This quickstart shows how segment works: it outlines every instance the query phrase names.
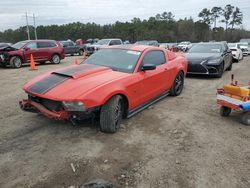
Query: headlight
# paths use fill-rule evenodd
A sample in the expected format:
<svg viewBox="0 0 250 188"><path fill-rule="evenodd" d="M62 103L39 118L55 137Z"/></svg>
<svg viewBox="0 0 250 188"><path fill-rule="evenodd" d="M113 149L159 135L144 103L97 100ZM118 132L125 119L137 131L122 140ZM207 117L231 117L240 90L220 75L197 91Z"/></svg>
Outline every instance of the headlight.
<svg viewBox="0 0 250 188"><path fill-rule="evenodd" d="M220 59L211 59L213 60L209 60L208 59L207 64L218 64L220 61Z"/></svg>
<svg viewBox="0 0 250 188"><path fill-rule="evenodd" d="M62 103L66 111L84 111L86 110L85 106L82 102L78 101L63 101Z"/></svg>

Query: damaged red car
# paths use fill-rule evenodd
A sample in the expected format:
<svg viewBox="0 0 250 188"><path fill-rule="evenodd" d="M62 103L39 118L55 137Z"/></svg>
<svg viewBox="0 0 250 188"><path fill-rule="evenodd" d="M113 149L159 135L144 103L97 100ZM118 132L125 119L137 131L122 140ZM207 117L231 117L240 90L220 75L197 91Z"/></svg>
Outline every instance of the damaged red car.
<svg viewBox="0 0 250 188"><path fill-rule="evenodd" d="M86 118L98 118L101 131L111 133L116 132L119 128L122 118L128 118L158 101L169 95L176 96L180 95L183 89L184 80L187 70L187 60L182 56L158 47L137 45L122 45L108 47L101 50L89 57L86 61L79 65L74 65L46 73L35 78L23 86L23 90L28 94L28 99L20 101L20 106L22 110L40 113L49 118L57 120L69 120L74 124Z"/></svg>
<svg viewBox="0 0 250 188"><path fill-rule="evenodd" d="M63 47L61 46L59 42L52 40L28 40L24 41L21 41L11 46L7 46L0 48L0 66L6 67L5 66L9 65L13 68L20 68L23 64L31 62L30 61L31 54L32 54L35 61L41 64L43 64L47 61L49 61L54 64L59 64L61 59L64 59L65 56Z"/></svg>

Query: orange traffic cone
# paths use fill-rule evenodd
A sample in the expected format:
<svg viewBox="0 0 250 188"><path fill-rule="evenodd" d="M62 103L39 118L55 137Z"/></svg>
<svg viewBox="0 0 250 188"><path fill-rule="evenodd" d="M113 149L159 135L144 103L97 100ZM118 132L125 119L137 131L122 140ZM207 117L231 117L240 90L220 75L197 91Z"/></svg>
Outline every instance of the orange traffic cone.
<svg viewBox="0 0 250 188"><path fill-rule="evenodd" d="M83 60L86 61L87 57L86 51L84 51L83 56Z"/></svg>
<svg viewBox="0 0 250 188"><path fill-rule="evenodd" d="M30 70L37 70L36 67L33 56L31 53L30 58Z"/></svg>
<svg viewBox="0 0 250 188"><path fill-rule="evenodd" d="M79 63L78 62L78 58L75 58L75 64L78 65Z"/></svg>

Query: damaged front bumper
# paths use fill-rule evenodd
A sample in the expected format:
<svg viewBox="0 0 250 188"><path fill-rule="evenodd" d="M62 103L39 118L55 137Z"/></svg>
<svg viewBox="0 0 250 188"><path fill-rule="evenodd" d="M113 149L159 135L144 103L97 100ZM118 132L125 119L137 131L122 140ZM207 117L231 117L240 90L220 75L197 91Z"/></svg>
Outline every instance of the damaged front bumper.
<svg viewBox="0 0 250 188"><path fill-rule="evenodd" d="M98 113L100 109L100 107L96 107L90 108L85 111L79 112L70 111L66 111L63 109L57 110L53 110L49 109L45 106L44 105L29 98L30 99L24 99L20 101L19 100L19 105L22 110L24 111L36 113L39 113L50 119L57 120L67 120L71 122L74 125L78 124L79 121L87 119L94 119Z"/></svg>
<svg viewBox="0 0 250 188"><path fill-rule="evenodd" d="M47 109L47 108L40 104L36 102L29 99L27 99L19 102L20 108L25 111L39 113L43 114L45 116L50 119L59 120L66 120L70 118L71 114L69 112L65 111L52 111Z"/></svg>

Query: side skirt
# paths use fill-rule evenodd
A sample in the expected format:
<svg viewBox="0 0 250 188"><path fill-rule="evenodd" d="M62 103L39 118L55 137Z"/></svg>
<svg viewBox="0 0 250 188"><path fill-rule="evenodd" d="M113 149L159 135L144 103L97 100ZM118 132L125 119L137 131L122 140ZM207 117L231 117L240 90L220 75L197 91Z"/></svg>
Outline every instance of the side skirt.
<svg viewBox="0 0 250 188"><path fill-rule="evenodd" d="M127 118L129 118L133 116L143 110L147 108L153 104L165 98L166 97L170 94L170 91L168 90L164 92L158 96L139 106L129 111L128 112Z"/></svg>

